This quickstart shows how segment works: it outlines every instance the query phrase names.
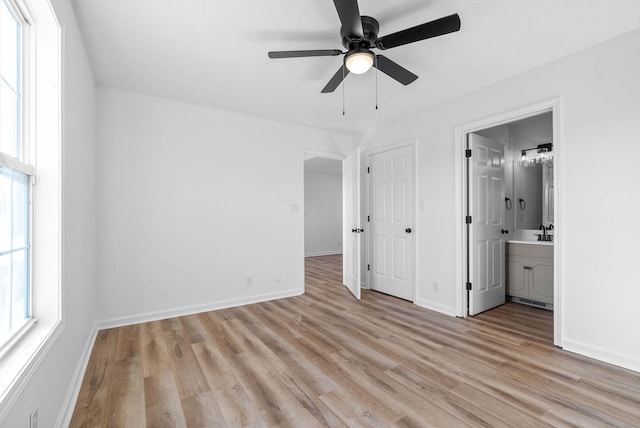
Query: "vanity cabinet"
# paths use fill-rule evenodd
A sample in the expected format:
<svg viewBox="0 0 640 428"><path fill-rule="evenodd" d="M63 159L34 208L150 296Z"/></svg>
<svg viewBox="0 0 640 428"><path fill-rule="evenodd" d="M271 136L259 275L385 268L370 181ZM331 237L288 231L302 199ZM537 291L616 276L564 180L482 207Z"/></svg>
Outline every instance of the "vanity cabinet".
<svg viewBox="0 0 640 428"><path fill-rule="evenodd" d="M507 243L507 294L513 296L544 303L553 304L553 245L523 244Z"/></svg>

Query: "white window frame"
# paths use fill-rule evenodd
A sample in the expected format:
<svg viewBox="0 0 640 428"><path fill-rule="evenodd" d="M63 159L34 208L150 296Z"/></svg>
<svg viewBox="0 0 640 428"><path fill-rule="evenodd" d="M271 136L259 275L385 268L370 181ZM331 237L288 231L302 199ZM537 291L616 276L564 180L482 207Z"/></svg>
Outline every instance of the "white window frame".
<svg viewBox="0 0 640 428"><path fill-rule="evenodd" d="M23 37L24 48L23 71L23 117L24 165L12 158L3 155L2 162L13 168L31 175L31 246L32 320L28 328L22 330L0 356L0 425L40 364L63 330L62 291L62 270L61 266L62 242L61 209L62 205L61 184L61 144L63 140L62 117L62 82L63 34L49 0L7 0L15 5L27 23Z"/></svg>
<svg viewBox="0 0 640 428"><path fill-rule="evenodd" d="M34 152L31 142L28 125L32 118L30 112L27 108L30 100L30 77L28 71L31 64L30 58L29 27L29 21L24 12L14 0L0 0L10 9L17 18L22 28L20 40L19 89L20 100L19 113L19 149L16 158L0 152L0 164L28 176L29 196L28 228L29 232L29 251L28 255L29 261L29 296L30 316L19 329L13 332L7 341L0 344L0 359L35 323L33 275L33 204L33 185L35 173L32 156Z"/></svg>

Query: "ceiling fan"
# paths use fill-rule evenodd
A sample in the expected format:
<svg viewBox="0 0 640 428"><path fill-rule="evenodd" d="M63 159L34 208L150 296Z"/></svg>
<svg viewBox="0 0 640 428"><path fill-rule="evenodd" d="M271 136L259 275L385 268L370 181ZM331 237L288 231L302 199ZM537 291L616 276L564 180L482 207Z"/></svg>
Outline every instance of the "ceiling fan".
<svg viewBox="0 0 640 428"><path fill-rule="evenodd" d="M267 53L271 59L345 55L343 66L342 65L322 90L321 93L330 93L336 89L349 72L356 74L363 74L372 67L376 68L402 84L407 86L419 77L383 55L374 54L371 49L385 50L434 37L458 31L460 27L460 19L458 14L454 14L378 38L379 25L378 21L372 17L360 15L357 0L333 0L341 23L340 34L342 38L342 44L348 50L344 52L336 49L314 50L280 51L271 51Z"/></svg>

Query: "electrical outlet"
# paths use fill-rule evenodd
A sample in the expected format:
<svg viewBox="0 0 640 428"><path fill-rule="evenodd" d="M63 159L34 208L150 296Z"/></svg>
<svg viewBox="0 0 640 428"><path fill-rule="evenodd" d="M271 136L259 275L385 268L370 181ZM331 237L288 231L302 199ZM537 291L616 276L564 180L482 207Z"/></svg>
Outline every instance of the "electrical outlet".
<svg viewBox="0 0 640 428"><path fill-rule="evenodd" d="M438 292L439 292L439 282L437 281L433 281L432 285L433 291Z"/></svg>
<svg viewBox="0 0 640 428"><path fill-rule="evenodd" d="M254 285L254 280L253 275L249 274L245 275L245 286L249 287Z"/></svg>
<svg viewBox="0 0 640 428"><path fill-rule="evenodd" d="M30 423L29 427L32 428L38 428L38 409L36 408L31 412L30 417Z"/></svg>

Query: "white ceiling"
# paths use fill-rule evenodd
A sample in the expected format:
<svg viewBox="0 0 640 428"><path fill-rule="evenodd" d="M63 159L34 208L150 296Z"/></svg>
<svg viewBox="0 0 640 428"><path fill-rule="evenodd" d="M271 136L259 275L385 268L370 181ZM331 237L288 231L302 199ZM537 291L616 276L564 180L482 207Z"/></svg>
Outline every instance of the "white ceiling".
<svg viewBox="0 0 640 428"><path fill-rule="evenodd" d="M344 97L347 115L342 115L343 92L341 85L333 94L321 94L320 90L341 65L342 57L324 57L269 60L268 50L342 49L339 33L339 20L332 0L212 1L208 0L72 0L97 82L101 85L218 108L255 116L357 136L369 127L439 104L640 27L640 0L431 0L359 0L360 14L374 16L380 23L380 36L455 13L460 14L462 25L459 32L387 50L385 55L419 76L418 80L405 87L383 74L377 75L379 110L375 110L376 78L375 69L361 76L347 75Z"/></svg>

